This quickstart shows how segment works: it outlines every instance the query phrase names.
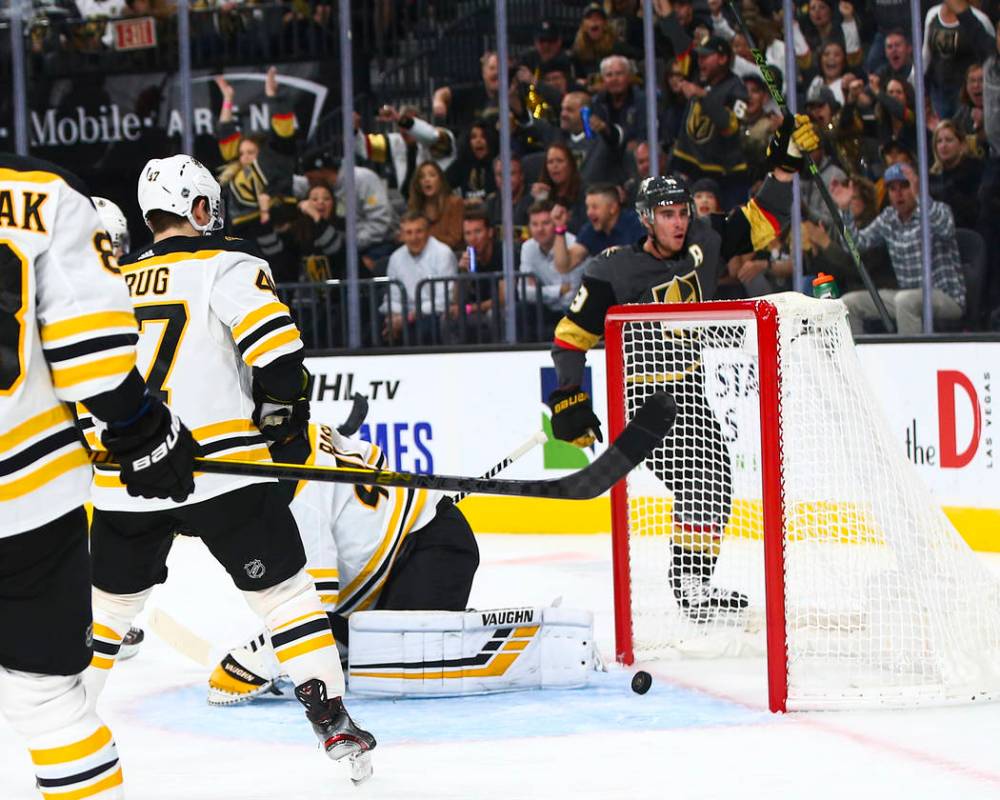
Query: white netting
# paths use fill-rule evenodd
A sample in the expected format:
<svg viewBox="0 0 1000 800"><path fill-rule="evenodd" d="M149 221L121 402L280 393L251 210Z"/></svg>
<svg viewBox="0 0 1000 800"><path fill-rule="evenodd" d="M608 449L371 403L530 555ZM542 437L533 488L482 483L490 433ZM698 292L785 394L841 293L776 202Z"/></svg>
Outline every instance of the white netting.
<svg viewBox="0 0 1000 800"><path fill-rule="evenodd" d="M958 702L1000 695L1000 585L956 532L914 472L885 421L860 369L842 304L793 294L768 297L780 315L777 361L781 379L781 444L783 464L785 589L789 708ZM633 643L636 658L740 655L765 651L760 418L756 321L651 321L639 318L622 324L622 392L627 420L649 394L664 387L673 393L679 409L676 424L663 445L627 482Z"/></svg>

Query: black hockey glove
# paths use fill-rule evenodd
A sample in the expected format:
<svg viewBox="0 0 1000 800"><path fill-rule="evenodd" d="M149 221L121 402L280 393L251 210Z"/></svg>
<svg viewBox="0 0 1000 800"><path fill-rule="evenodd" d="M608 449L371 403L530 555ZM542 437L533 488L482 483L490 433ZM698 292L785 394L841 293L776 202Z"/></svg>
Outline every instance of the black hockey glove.
<svg viewBox="0 0 1000 800"><path fill-rule="evenodd" d="M560 388L551 393L548 399L548 404L552 411L551 421L553 434L556 438L583 447L591 446L595 440L603 442L600 421L594 413L589 395L578 387Z"/></svg>
<svg viewBox="0 0 1000 800"><path fill-rule="evenodd" d="M130 496L136 497L168 499L182 503L194 490L194 459L200 451L199 445L177 416L158 398L148 394L144 408L138 417L123 423L111 423L102 435L102 443L121 465L120 476Z"/></svg>
<svg viewBox="0 0 1000 800"><path fill-rule="evenodd" d="M252 420L264 437L273 442L284 442L300 434L305 430L310 418L310 406L307 392L309 374L303 367L302 372L302 382L297 397L277 398L267 393L258 381L253 382L253 399L255 404Z"/></svg>
<svg viewBox="0 0 1000 800"><path fill-rule="evenodd" d="M767 149L767 162L770 169L781 169L787 172L800 172L805 164L804 153L811 152L819 147L819 138L808 116L786 113L780 127L772 136Z"/></svg>

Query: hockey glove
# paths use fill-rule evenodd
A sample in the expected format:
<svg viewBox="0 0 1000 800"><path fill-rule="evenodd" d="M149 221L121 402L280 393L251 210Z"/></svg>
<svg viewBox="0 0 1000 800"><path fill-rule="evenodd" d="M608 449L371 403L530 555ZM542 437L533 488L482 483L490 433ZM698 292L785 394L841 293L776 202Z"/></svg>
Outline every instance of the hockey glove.
<svg viewBox="0 0 1000 800"><path fill-rule="evenodd" d="M278 398L268 394L258 381L254 381L253 390L254 410L251 419L265 438L273 442L284 442L300 434L305 430L310 417L309 399L307 395L309 374L303 367L302 372L302 382L297 396L289 398Z"/></svg>
<svg viewBox="0 0 1000 800"><path fill-rule="evenodd" d="M780 127L773 135L768 145L767 154L768 166L772 169L781 169L788 172L799 172L805 165L804 154L815 150L820 146L819 138L808 116L802 114L793 116L787 112Z"/></svg>
<svg viewBox="0 0 1000 800"><path fill-rule="evenodd" d="M182 503L194 490L194 459L200 452L199 445L177 416L159 398L149 395L138 417L123 423L112 423L102 435L102 443L121 465L120 476L130 496L137 497L167 499Z"/></svg>
<svg viewBox="0 0 1000 800"><path fill-rule="evenodd" d="M603 442L600 421L594 413L589 395L578 387L560 388L551 393L548 399L548 404L552 411L551 421L553 434L556 438L583 447L591 446L595 440Z"/></svg>

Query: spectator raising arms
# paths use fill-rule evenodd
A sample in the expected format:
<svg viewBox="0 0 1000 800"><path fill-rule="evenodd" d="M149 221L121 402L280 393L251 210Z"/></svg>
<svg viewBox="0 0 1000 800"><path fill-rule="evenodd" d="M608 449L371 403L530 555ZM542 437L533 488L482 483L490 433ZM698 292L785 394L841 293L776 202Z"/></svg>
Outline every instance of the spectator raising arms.
<svg viewBox="0 0 1000 800"><path fill-rule="evenodd" d="M847 58L843 45L837 41L829 41L824 44L818 54L818 73L810 84L810 90L817 86L825 86L830 89L838 103L845 103L846 87L856 79L854 75L847 72Z"/></svg>
<svg viewBox="0 0 1000 800"><path fill-rule="evenodd" d="M278 71L271 66L265 76L265 93L271 110L270 131L267 136L246 138L238 125L234 111L235 90L222 75L214 80L223 97L219 120L219 150L225 164L218 173L224 192L228 220L233 233L251 239L262 232L262 226L267 224L272 205L295 202L292 190L292 179L297 153L294 139L295 121L288 98L278 94Z"/></svg>
<svg viewBox="0 0 1000 800"><path fill-rule="evenodd" d="M333 187L323 181L318 181L310 187L307 197L296 206L281 206L272 210L267 230L258 237L258 245L271 265L273 276L277 283L303 281L321 281L345 277L344 220L335 216L335 199Z"/></svg>
<svg viewBox="0 0 1000 800"><path fill-rule="evenodd" d="M917 175L911 167L893 164L884 175L890 203L871 224L859 232L850 209L853 193L849 184L833 184L831 193L852 236L862 250L882 244L886 245L899 288L879 290L890 316L896 320L899 334L914 335L922 332L923 273L922 269L920 220L917 211ZM943 203L932 201L929 213L932 241L932 313L935 320L960 320L965 308L965 283L960 261L952 211ZM866 291L845 293L843 300L849 311L849 322L854 333L863 333L865 320L878 318L873 301Z"/></svg>
<svg viewBox="0 0 1000 800"><path fill-rule="evenodd" d="M978 215L977 195L982 177L983 167L981 160L970 155L967 142L954 122L946 120L939 123L935 129L933 137L934 162L930 170L929 184L931 197L951 206L956 227L975 229Z"/></svg>
<svg viewBox="0 0 1000 800"><path fill-rule="evenodd" d="M583 269L567 267L565 255L568 248L574 248L576 238L564 228L557 228L552 216L553 204L547 200L532 204L528 211L530 237L521 248L521 270L535 275L540 286L545 313L545 326L549 334L554 333L555 326L567 310L580 285ZM557 266L556 257L557 250L564 254L562 270Z"/></svg>
<svg viewBox="0 0 1000 800"><path fill-rule="evenodd" d="M462 221L464 213L464 205L462 199L454 195L443 171L434 161L427 161L418 167L415 180L411 182L408 204L408 211L425 216L430 224L430 235L455 250L462 245Z"/></svg>
<svg viewBox="0 0 1000 800"><path fill-rule="evenodd" d="M580 25L570 51L576 77L586 84L591 82L598 74L601 61L608 56L620 51L622 47L614 28L608 24L608 14L600 3L591 3L584 10Z"/></svg>
<svg viewBox="0 0 1000 800"><path fill-rule="evenodd" d="M480 59L482 83L457 87L443 86L435 91L432 100L432 111L436 120L450 119L456 131L476 119L496 119L498 112L499 75L497 53L487 50Z"/></svg>

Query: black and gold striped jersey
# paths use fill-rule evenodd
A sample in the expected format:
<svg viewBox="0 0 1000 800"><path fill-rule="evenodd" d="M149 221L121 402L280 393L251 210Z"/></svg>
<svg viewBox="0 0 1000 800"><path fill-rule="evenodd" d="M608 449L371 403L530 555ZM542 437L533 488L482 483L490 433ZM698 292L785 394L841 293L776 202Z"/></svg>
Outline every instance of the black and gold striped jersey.
<svg viewBox="0 0 1000 800"><path fill-rule="evenodd" d="M47 162L0 153L0 501L0 538L36 528L82 505L88 498L91 470L85 449L81 444L66 403L83 400L117 389L136 363L137 325L110 241L86 190L76 177Z"/></svg>
<svg viewBox="0 0 1000 800"><path fill-rule="evenodd" d="M144 251L123 256L120 267L131 298L139 328L138 367L151 391L158 394L184 421L208 457L265 460L270 457L266 441L252 423L251 368L265 368L281 359L302 358L303 344L289 309L275 296L269 265L244 242L220 234L204 237L175 236L154 244ZM129 497L116 472L96 470L92 497L96 507L111 510L150 511L174 507L173 501ZM196 476L196 490L185 503L195 503L261 480L202 474ZM87 431L88 444L99 448L99 425Z"/></svg>

